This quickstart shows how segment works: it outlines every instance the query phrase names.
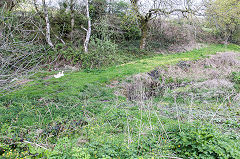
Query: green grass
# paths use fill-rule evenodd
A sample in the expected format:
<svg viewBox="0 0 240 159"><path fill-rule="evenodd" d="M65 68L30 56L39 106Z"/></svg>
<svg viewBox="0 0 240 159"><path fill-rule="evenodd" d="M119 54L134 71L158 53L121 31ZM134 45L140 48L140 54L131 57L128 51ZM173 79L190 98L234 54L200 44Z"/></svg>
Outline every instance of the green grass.
<svg viewBox="0 0 240 159"><path fill-rule="evenodd" d="M17 152L25 152L23 156L29 156L30 152L39 156L48 154L46 151L33 145L21 143L21 139L34 143L40 143L52 145L56 144L55 148L51 149L51 156L62 151L61 158L69 158L74 153L80 156L86 153L92 157L103 158L118 157L122 158L139 157L150 158L156 154L167 155L175 151L177 145L167 140L162 129L162 124L169 130L178 131L178 121L163 117L159 118L155 113L155 111L159 113L161 109L157 108L150 111L139 109L140 105L133 103L128 103L124 97L116 97L112 89L105 87L105 84L115 80L121 80L128 76L139 73L150 71L156 67L162 65L172 65L182 60L194 60L206 57L217 52L234 51L240 52L240 47L235 45L210 45L208 47L188 52L169 55L156 55L155 57L143 59L127 63L122 65L110 67L102 70L97 70L83 71L65 74L65 76L59 79L52 78L47 80L39 79L32 82L15 91L0 97L0 117L1 129L0 134L3 138L0 137L0 156L2 152L2 148L5 150L13 150L11 143L20 143L17 147ZM146 134L139 137L138 132L147 128ZM87 126L78 126L77 123L82 121L87 122ZM41 136L36 136L37 130L44 130ZM73 147L82 147L87 149L73 150ZM80 138L87 141L83 143L78 143ZM149 130L150 124L154 125L153 131ZM132 137L131 142L127 141L130 133ZM63 130L58 132L58 128L63 126ZM152 114L151 118L148 114ZM142 129L139 125L143 125Z"/></svg>
<svg viewBox="0 0 240 159"><path fill-rule="evenodd" d="M157 55L152 58L148 58L131 62L129 63L118 66L114 66L103 70L93 70L89 72L83 71L65 74L66 75L58 79L53 78L46 80L42 80L34 81L26 85L22 88L16 91L1 97L0 98L0 107L2 110L2 117L7 118L3 120L9 121L14 116L20 115L23 119L22 124L31 125L36 122L33 114L29 115L24 106L28 107L29 111L31 112L32 107L41 110L42 114L43 113L49 110L45 107L37 107L40 105L44 105L44 101L48 103L50 101L69 105L73 105L77 103L82 103L82 100L93 96L104 96L104 92L99 91L97 86L102 84L106 84L112 80L120 80L126 77L131 75L150 71L156 67L162 65L171 65L175 64L179 61L184 60L194 60L208 56L206 55L215 54L216 52L233 51L240 51L239 46L233 45L223 46L225 45L212 45L201 49L188 52L169 55ZM64 112L67 113L69 109L61 109L61 112L53 106L52 111L55 112L52 118L56 118L59 117L59 113L64 115ZM44 119L44 123L48 123L50 120L50 116L48 116ZM78 108L73 108L74 112L80 111L82 110ZM112 92L109 89L108 92ZM5 109L6 106L9 109ZM24 116L28 116L25 119ZM4 123L3 121L0 122Z"/></svg>
<svg viewBox="0 0 240 159"><path fill-rule="evenodd" d="M63 77L59 79L54 79L54 78L47 80L36 81L32 83L31 82L32 86L27 86L7 96L11 98L28 97L36 98L52 96L61 98L65 96L76 95L83 90L85 85L96 82L101 83L105 83L115 79L120 79L130 75L146 72L150 71L156 67L162 65L171 65L175 64L180 61L185 60L194 60L205 57L208 55L218 53L216 52L235 51L240 51L240 47L235 45L211 45L207 47L183 53L174 54L170 55L157 55L154 57L135 61L125 64L119 66L115 66L108 68L104 70L98 70L87 72L82 71L73 73L67 74Z"/></svg>

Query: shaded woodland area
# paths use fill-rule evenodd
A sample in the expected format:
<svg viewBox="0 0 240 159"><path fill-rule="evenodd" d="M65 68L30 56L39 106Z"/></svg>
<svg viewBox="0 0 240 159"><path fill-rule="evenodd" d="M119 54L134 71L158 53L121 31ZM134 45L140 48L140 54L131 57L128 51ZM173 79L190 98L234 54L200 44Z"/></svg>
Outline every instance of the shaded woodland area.
<svg viewBox="0 0 240 159"><path fill-rule="evenodd" d="M105 158L240 158L240 116L239 112L240 102L240 0L122 0L0 0L0 157L5 158Z"/></svg>

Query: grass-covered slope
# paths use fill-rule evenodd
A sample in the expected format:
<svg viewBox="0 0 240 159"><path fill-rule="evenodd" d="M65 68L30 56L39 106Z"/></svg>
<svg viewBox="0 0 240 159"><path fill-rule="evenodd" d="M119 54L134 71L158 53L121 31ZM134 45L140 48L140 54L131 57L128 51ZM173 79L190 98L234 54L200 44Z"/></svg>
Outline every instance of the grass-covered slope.
<svg viewBox="0 0 240 159"><path fill-rule="evenodd" d="M173 65L180 61L185 61L198 59L217 52L233 51L240 52L240 47L235 45L210 45L208 47L183 53L168 55L158 55L154 57L136 61L102 70L84 71L69 73L58 79L53 78L47 79L37 79L27 84L20 89L0 97L0 157L7 158L109 158L167 158L172 157L217 158L238 158L240 154L238 138L233 134L227 135L218 129L213 126L211 122L206 125L205 121L192 118L190 119L194 121L187 120L190 108L193 110L199 107L206 107L205 112L211 112L214 108L213 116L209 115L210 119L218 116L217 111L226 109L215 105L222 105L219 101L214 103L214 107L211 107L212 103L196 103L189 98L183 104L177 101L169 100L160 101L156 100L133 102L128 101L125 97L115 94L115 88L106 87L105 84L114 80L122 80L131 75L150 71L160 65ZM226 128L230 127L239 132L239 127L238 122L227 121L223 124ZM227 112L231 112L232 107L226 106ZM201 117L203 109L202 108L197 115ZM237 115L235 110L230 116ZM234 82L238 76L234 74ZM192 115L197 112L193 111Z"/></svg>
<svg viewBox="0 0 240 159"><path fill-rule="evenodd" d="M59 79L52 78L48 80L42 80L37 82L33 82L33 86L28 86L11 94L10 96L18 97L27 96L37 97L36 98L49 96L56 95L60 97L66 96L73 95L77 93L83 89L86 84L97 82L100 83L104 83L109 81L115 79L123 78L130 75L137 74L143 72L147 72L153 69L158 66L162 65L166 65L175 64L180 61L193 60L206 57L207 55L214 54L218 52L235 51L240 51L239 46L235 45L210 45L210 46L196 50L188 52L168 55L158 55L152 58L143 59L118 66L114 66L103 70L99 70L87 72L82 71L69 74Z"/></svg>

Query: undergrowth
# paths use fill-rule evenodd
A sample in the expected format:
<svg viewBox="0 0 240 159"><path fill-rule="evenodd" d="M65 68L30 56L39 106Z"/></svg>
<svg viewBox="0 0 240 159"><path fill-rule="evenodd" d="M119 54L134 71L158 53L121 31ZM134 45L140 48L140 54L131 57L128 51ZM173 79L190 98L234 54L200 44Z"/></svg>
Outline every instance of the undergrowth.
<svg viewBox="0 0 240 159"><path fill-rule="evenodd" d="M213 125L209 126L208 121L203 121L196 119L196 121L186 120L184 116L179 116L178 112L172 112L179 109L182 105L174 107L176 101L171 99L159 104L159 101L149 100L145 101L133 102L128 101L125 97L115 94L115 88L106 87L111 81L116 80L121 81L127 76L143 72L147 72L160 65L172 65L183 60L195 60L220 51L228 51L233 50L238 51L240 47L233 45L226 46L220 45L212 45L208 47L180 54L168 55L161 55L107 68L100 70L88 70L66 74L62 78L56 79L52 78L46 79L40 75L20 89L8 94L1 94L0 101L0 154L2 158L86 158L166 158L170 157L217 158L239 158L239 137L233 133L224 133ZM237 77L234 72L231 79L237 83ZM174 82L174 79L169 79L168 83ZM223 130L227 129L226 123ZM164 109L165 106L170 109Z"/></svg>

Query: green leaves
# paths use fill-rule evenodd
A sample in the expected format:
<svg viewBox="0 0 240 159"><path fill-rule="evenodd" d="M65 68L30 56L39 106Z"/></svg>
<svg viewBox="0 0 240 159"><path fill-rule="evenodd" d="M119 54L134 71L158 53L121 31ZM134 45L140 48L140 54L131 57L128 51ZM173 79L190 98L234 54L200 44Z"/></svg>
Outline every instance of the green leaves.
<svg viewBox="0 0 240 159"><path fill-rule="evenodd" d="M234 88L238 91L240 91L240 72L233 72L231 76L230 77L231 81L235 83Z"/></svg>
<svg viewBox="0 0 240 159"><path fill-rule="evenodd" d="M237 28L240 24L240 12L239 14L240 6L240 2L237 0L215 0L217 1L212 1L210 2L206 12L208 16L208 18L213 28L216 27L216 29L220 32L220 36L223 36L224 34L224 40L228 40L229 36L231 38L235 33L237 30Z"/></svg>
<svg viewBox="0 0 240 159"><path fill-rule="evenodd" d="M196 123L192 125L184 125L181 129L181 133L179 129L174 130L176 131L170 136L174 139L173 140L175 146L173 149L182 157L206 158L239 158L240 156L239 151L240 153L240 148L232 146L233 145L238 145L239 143L235 140L233 140L228 136L221 135L220 131L215 128L212 126L207 124L205 125L200 125Z"/></svg>

